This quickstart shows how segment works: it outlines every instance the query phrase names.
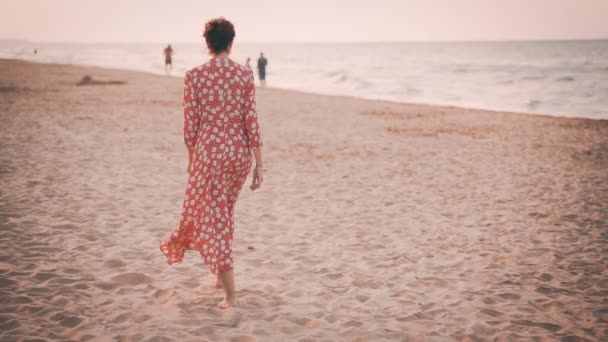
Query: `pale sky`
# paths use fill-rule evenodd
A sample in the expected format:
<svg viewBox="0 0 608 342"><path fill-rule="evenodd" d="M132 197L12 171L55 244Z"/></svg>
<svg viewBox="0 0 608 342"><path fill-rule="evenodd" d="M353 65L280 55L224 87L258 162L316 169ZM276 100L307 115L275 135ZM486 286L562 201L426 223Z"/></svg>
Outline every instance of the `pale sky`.
<svg viewBox="0 0 608 342"><path fill-rule="evenodd" d="M323 0L161 0L0 0L0 39L19 39L48 42L200 42L204 21L216 16L224 16L235 24L238 42L316 42L490 40L587 39L608 38L608 0Z"/></svg>

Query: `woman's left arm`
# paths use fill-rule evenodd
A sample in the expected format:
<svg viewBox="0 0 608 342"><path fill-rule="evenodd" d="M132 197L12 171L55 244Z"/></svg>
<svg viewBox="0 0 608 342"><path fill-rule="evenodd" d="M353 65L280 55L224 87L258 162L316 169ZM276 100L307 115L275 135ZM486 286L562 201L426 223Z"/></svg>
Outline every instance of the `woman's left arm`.
<svg viewBox="0 0 608 342"><path fill-rule="evenodd" d="M187 71L184 80L184 93L183 97L184 119L184 124L183 128L184 136L184 140L188 153L188 166L187 171L190 172L192 164L195 145L196 145L196 139L199 127L200 117L199 107L196 99L192 72Z"/></svg>

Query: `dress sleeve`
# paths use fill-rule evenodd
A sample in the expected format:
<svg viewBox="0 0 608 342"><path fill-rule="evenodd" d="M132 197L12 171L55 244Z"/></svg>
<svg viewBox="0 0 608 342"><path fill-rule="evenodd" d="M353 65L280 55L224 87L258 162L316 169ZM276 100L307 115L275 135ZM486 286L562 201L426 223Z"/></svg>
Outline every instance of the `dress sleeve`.
<svg viewBox="0 0 608 342"><path fill-rule="evenodd" d="M250 149L251 148L255 148L263 145L260 132L260 129L257 118L255 95L255 88L253 72L249 70L246 84L245 97L245 103L243 113L245 127Z"/></svg>
<svg viewBox="0 0 608 342"><path fill-rule="evenodd" d="M184 133L184 141L186 146L190 149L194 148L196 142L196 138L199 127L200 119L200 113L196 99L191 72L187 72L184 79L184 93L183 97L184 119L184 125L183 129Z"/></svg>

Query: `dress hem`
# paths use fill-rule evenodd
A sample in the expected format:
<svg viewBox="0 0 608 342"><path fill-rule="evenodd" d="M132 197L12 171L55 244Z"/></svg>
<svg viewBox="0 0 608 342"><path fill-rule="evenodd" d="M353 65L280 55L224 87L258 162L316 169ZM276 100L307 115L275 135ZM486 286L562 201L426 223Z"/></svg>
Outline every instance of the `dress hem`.
<svg viewBox="0 0 608 342"><path fill-rule="evenodd" d="M195 248L190 248L181 246L180 257L174 260L174 258L170 256L171 252L168 252L162 249L164 248L162 247L171 248L166 245L173 244L177 244L174 242L169 241L161 243L159 247L161 252L167 259L167 265L182 264L186 251L195 251L200 253L201 255L203 263L209 267L211 273L215 275L218 272L223 272L232 270L235 268L232 266L216 266L216 270L214 271L213 267L205 261L201 251Z"/></svg>

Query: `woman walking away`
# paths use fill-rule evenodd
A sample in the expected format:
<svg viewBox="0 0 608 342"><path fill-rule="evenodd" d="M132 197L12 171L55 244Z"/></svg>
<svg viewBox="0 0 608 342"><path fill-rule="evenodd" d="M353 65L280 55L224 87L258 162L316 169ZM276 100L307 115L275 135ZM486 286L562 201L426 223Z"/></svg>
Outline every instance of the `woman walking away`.
<svg viewBox="0 0 608 342"><path fill-rule="evenodd" d="M228 58L235 34L234 25L221 16L206 23L204 36L212 58L206 63L188 71L185 76L184 101L184 138L189 158L187 170L189 177L180 222L167 241L161 242L160 249L170 265L182 262L186 250L198 251L215 276L215 287L225 289L225 299L217 305L221 308L228 308L236 305L232 250L235 204L255 158L251 190L257 190L262 184L262 144L255 106L255 90L253 72Z"/></svg>

